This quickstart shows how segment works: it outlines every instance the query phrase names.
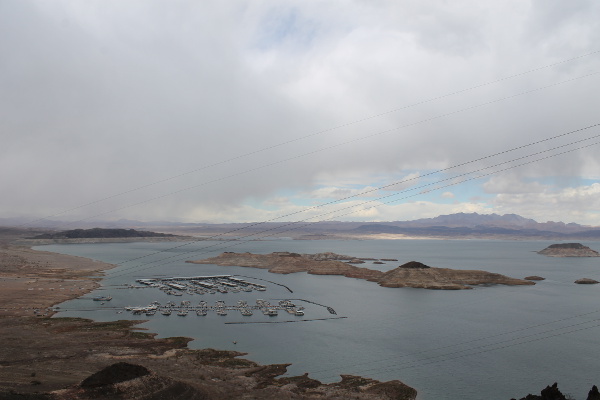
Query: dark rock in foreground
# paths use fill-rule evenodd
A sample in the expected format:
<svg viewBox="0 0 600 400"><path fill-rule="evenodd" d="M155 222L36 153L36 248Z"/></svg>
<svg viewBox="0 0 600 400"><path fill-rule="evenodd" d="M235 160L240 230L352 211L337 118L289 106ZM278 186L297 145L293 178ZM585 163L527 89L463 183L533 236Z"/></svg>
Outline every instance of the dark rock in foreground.
<svg viewBox="0 0 600 400"><path fill-rule="evenodd" d="M529 394L525 397L519 400L568 400L560 391L557 386L557 383L555 383L551 386L548 386L542 390L540 395ZM515 400L514 398L510 400Z"/></svg>
<svg viewBox="0 0 600 400"><path fill-rule="evenodd" d="M524 397L519 400L567 400L572 398L570 397L565 397L560 391L557 386L555 382L552 386L548 386L541 391L540 395L529 394L525 397ZM595 384L589 392L586 400L600 400L600 394L596 385ZM510 400L517 400L514 398Z"/></svg>
<svg viewBox="0 0 600 400"><path fill-rule="evenodd" d="M138 378L150 374L149 370L143 366L131 364L124 362L120 362L107 367L85 379L81 382L81 387L86 388L92 388L114 384Z"/></svg>
<svg viewBox="0 0 600 400"><path fill-rule="evenodd" d="M125 362L120 362L107 367L85 379L80 385L63 390L53 392L54 398L61 400L74 399L128 399L159 400L163 399L178 400L207 400L213 397L198 385L193 385L153 373L141 365L130 364Z"/></svg>
<svg viewBox="0 0 600 400"><path fill-rule="evenodd" d="M588 394L587 400L600 400L600 393L597 386L595 385L594 385Z"/></svg>
<svg viewBox="0 0 600 400"><path fill-rule="evenodd" d="M554 244L549 246L545 249L538 252L540 254L549 256L554 257L600 257L600 253L587 247L579 243L565 243L561 244Z"/></svg>

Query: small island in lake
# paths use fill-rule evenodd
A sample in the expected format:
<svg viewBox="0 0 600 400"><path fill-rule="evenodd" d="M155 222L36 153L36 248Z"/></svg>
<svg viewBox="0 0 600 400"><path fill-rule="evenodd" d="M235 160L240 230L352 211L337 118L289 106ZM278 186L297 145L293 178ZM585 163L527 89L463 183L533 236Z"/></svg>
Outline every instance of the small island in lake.
<svg viewBox="0 0 600 400"><path fill-rule="evenodd" d="M600 255L597 251L590 249L590 248L579 243L564 243L562 244L553 244L549 246L545 249L538 252L538 254L554 257L599 257Z"/></svg>
<svg viewBox="0 0 600 400"><path fill-rule="evenodd" d="M573 283L580 284L596 284L600 283L600 282L597 281L593 279L587 278L582 278L577 280Z"/></svg>
<svg viewBox="0 0 600 400"><path fill-rule="evenodd" d="M471 285L488 285L493 284L516 285L532 285L536 283L530 281L512 278L499 274L476 270L457 270L445 268L434 268L415 261L407 263L387 272L380 271L362 267L357 267L348 263L357 258L333 253L303 254L284 252L277 252L269 254L258 254L225 252L218 256L201 260L187 261L188 263L203 264L213 264L221 266L235 266L267 269L273 273L286 274L298 272L304 272L317 275L340 275L375 282L384 287L404 287L451 290L472 289Z"/></svg>

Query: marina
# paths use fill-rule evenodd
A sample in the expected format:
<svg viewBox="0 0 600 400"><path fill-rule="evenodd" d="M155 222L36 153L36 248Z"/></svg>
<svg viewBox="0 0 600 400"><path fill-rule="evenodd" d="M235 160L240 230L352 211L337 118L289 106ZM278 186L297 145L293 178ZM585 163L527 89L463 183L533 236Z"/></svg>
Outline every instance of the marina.
<svg viewBox="0 0 600 400"><path fill-rule="evenodd" d="M231 275L214 275L212 276L174 277L151 278L137 279L136 282L141 285L135 288L156 288L164 292L169 295L177 296L190 295L221 294L259 291L262 292L266 291L266 286L237 278Z"/></svg>
<svg viewBox="0 0 600 400"><path fill-rule="evenodd" d="M226 316L230 312L238 312L243 316L252 316L256 312L260 312L264 315L274 317L279 315L279 312L284 312L290 315L301 317L305 315L303 306L297 305L290 300L281 300L276 304L272 304L268 301L261 299L257 299L255 305L250 305L246 301L240 300L234 305L226 305L224 301L220 300L216 301L213 305L209 305L205 300L196 305L192 305L190 301L186 300L182 301L178 304L172 301L170 301L163 305L156 300L147 306L128 306L123 309L135 315L139 315L154 316L157 312L165 316L169 316L175 313L179 316L185 317L190 313L194 313L198 316L206 316L209 312L213 312L220 316Z"/></svg>

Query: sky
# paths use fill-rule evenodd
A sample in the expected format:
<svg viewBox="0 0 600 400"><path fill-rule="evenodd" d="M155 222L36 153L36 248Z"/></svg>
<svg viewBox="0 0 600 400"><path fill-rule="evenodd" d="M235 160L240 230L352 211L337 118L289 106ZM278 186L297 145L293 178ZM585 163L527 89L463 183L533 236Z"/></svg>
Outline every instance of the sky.
<svg viewBox="0 0 600 400"><path fill-rule="evenodd" d="M0 0L0 218L51 219L70 221L130 219L144 221L213 222L286 221L385 221L410 220L460 212L513 213L542 222L561 221L600 227L600 126L598 93L600 88L600 3L594 0L422 1L242 1L120 0L54 1Z"/></svg>

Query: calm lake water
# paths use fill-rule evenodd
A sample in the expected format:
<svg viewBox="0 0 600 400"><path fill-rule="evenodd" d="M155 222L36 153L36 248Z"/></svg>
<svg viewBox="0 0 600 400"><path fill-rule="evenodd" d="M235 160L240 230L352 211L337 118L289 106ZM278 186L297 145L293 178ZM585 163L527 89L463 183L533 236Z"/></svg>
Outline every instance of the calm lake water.
<svg viewBox="0 0 600 400"><path fill-rule="evenodd" d="M79 316L99 320L136 319L150 321L142 325L161 337L186 336L195 338L190 347L236 350L248 353L247 358L262 363L293 363L288 369L290 376L309 372L311 377L327 382L339 381L339 374L353 374L383 380L397 379L419 390L419 400L457 399L468 400L519 398L557 381L562 392L570 394L576 399L585 399L591 386L600 382L600 285L575 285L574 280L585 277L600 280L600 258L551 258L534 253L553 243L537 241L439 240L307 241L275 240L249 242L201 242L176 248L180 243L84 244L41 246L37 249L86 257L121 265L107 272L101 289L84 298L66 302L60 305L65 311L57 316ZM536 274L547 279L533 286L493 286L457 291L440 291L404 288L382 288L375 283L335 276L316 276L303 273L280 275L257 269L183 263L187 259L199 259L217 255L224 251L267 253L278 251L312 253L328 251L360 257L397 258L398 262L375 265L368 262L361 266L387 271L413 259L434 267L486 270L518 278ZM212 314L202 318L192 314L184 318L174 316L134 316L128 313L117 314L113 307L146 305L155 299L160 302L189 300L196 305L201 299L211 303L221 299L232 305L242 298L253 304L257 298L273 301L281 299L304 299L332 307L342 319L271 324L228 324L224 322L300 320L281 313L276 318L256 314L249 318L233 312L224 317ZM267 292L235 293L173 297L155 289L124 289L123 284L135 284L135 279L160 276L189 276L214 274L236 274L268 280L290 287L295 293L289 293L284 287L265 282ZM296 302L306 307L304 319L332 317L325 308L310 303ZM103 305L90 300L93 295L110 295L114 300ZM599 242L582 243L600 251Z"/></svg>

